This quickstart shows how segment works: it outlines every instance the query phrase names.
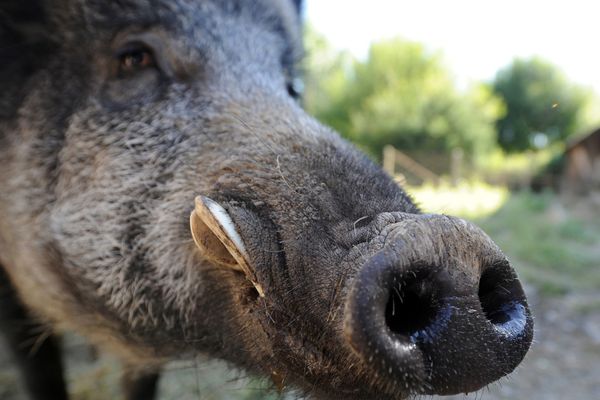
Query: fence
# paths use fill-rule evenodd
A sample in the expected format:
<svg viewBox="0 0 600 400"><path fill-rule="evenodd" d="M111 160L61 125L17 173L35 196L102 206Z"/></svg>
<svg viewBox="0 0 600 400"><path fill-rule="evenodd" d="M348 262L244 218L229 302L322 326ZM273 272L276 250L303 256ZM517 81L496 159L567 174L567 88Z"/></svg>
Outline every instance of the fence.
<svg viewBox="0 0 600 400"><path fill-rule="evenodd" d="M437 185L442 181L440 175L416 160L412 157L390 145L386 145L383 150L383 169L401 183L420 184L429 183ZM437 169L449 172L452 185L458 184L463 177L464 154L462 149L454 149L448 157L428 157L427 159L432 161L432 164L438 164Z"/></svg>

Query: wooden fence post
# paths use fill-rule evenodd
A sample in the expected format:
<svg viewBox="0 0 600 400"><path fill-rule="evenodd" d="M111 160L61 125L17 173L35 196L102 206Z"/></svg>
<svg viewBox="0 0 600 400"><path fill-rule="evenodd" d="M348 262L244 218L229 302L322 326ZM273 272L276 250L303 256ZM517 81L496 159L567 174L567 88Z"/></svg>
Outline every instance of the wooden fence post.
<svg viewBox="0 0 600 400"><path fill-rule="evenodd" d="M395 173L395 166L396 162L395 158L396 150L393 146L389 145L385 145L383 149L383 167L384 171L388 173L390 176L394 177Z"/></svg>

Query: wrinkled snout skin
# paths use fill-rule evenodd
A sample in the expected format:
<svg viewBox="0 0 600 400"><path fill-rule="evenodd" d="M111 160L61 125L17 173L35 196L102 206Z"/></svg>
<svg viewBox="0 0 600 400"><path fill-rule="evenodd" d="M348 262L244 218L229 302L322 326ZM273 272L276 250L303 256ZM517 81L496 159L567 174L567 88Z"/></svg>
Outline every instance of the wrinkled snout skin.
<svg viewBox="0 0 600 400"><path fill-rule="evenodd" d="M448 394L474 391L510 372L526 353L529 347L531 320L524 294L514 272L498 248L480 229L460 219L436 215L410 215L392 212L385 217L397 221L385 225L380 234L385 237L383 247L362 266L353 282L345 310L344 333L352 348L376 371L390 381L403 374L411 378L404 382L406 388L422 393Z"/></svg>
<svg viewBox="0 0 600 400"><path fill-rule="evenodd" d="M30 16L47 34L36 36L13 20L9 27L17 41L29 43L11 63L0 66L0 165L0 262L23 301L35 314L58 330L76 330L132 365L147 366L201 354L223 359L262 376L275 376L284 387L298 389L317 398L400 399L413 394L445 394L474 391L510 373L522 360L532 340L533 324L523 291L509 262L487 235L471 224L453 217L422 214L404 191L361 153L305 113L291 91L301 39L298 11L291 0L237 1L137 0L110 2L63 0L42 7L44 16ZM262 293L240 271L221 267L202 256L190 235L189 220L196 195L211 198L227 212L240 236ZM130 71L132 47L142 64Z"/></svg>

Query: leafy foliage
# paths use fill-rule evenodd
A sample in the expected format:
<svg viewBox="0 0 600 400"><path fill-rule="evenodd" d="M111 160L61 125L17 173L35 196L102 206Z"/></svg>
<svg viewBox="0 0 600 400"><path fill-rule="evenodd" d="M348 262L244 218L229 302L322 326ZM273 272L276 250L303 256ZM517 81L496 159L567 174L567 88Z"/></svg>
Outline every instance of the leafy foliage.
<svg viewBox="0 0 600 400"><path fill-rule="evenodd" d="M550 64L538 58L526 60L517 59L510 65L498 73L493 84L494 90L504 101L507 107L507 114L498 121L498 143L507 151L521 151L536 147L541 147L554 142L563 141L575 132L581 111L586 101L586 95L583 90L570 83L558 69Z"/></svg>
<svg viewBox="0 0 600 400"><path fill-rule="evenodd" d="M485 85L478 85L463 94L456 89L451 75L445 67L439 54L427 52L422 45L398 39L387 40L372 45L366 60L355 60L346 54L333 52L322 38L309 30L308 41L309 54L306 104L309 111L378 158L385 143L410 152L415 149L440 152L447 152L453 148L462 148L467 155L487 151L493 146L495 134L494 124L503 111L503 105Z"/></svg>

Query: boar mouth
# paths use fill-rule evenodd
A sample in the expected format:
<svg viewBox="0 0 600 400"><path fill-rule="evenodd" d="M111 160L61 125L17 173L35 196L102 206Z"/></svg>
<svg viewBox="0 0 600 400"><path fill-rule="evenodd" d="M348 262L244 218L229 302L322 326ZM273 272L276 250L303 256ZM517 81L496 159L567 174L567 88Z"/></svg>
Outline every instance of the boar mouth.
<svg viewBox="0 0 600 400"><path fill-rule="evenodd" d="M242 201L229 200L220 204L205 196L195 198L195 207L190 216L190 229L197 248L203 257L214 264L234 272L232 283L235 292L245 299L238 303L240 314L245 314L244 328L248 329L253 324L256 336L267 338L263 344L257 340L250 345L253 352L262 347L265 353L254 355L267 361L262 363L268 365L263 372L270 374L277 388L282 389L292 382L299 387L313 386L314 381L338 381L342 370L339 355L350 356L350 349L339 350L338 339L332 339L332 332L325 338L320 327L324 321L315 321L313 317L299 318L297 307L291 305L274 285L273 278L265 269L273 268L273 264L283 264L277 257L283 257L284 251L279 240L267 240L277 238L275 223L260 218L246 207L237 207ZM333 385L336 393L355 394L362 389L350 388L345 384ZM271 266L265 267L266 259L255 251L257 247L269 254L278 256L273 257ZM261 245L257 245L253 234L257 224L262 226L258 230L263 236ZM244 285L240 278L251 284L256 295L250 295L247 289L251 285ZM332 394L330 388L324 398L331 398ZM284 265L279 265L283 271L288 268ZM249 369L256 370L256 365L252 365ZM270 244L276 248L265 249ZM347 286L347 282L343 282L342 286ZM247 319L250 314L252 322Z"/></svg>

